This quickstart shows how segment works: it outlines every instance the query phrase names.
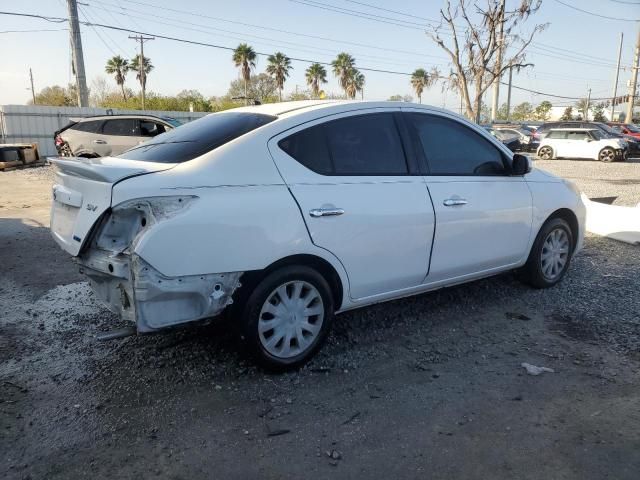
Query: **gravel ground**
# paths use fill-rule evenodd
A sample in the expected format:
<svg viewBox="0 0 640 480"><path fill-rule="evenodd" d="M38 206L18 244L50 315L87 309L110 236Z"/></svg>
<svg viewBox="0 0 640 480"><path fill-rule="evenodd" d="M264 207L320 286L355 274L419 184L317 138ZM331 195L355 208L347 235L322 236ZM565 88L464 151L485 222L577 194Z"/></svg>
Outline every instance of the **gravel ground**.
<svg viewBox="0 0 640 480"><path fill-rule="evenodd" d="M535 160L535 167L541 168L561 177L567 178L577 183L580 189L590 198L612 198L614 205L635 206L640 204L640 159L635 158L624 162L604 163L591 160Z"/></svg>
<svg viewBox="0 0 640 480"><path fill-rule="evenodd" d="M95 343L94 334L123 325L101 306L65 254L50 240L47 225L51 174L46 168L0 174L0 423L0 478L78 478L353 478L636 479L640 466L640 328L640 248L590 235L563 282L550 290L531 290L509 274L339 315L331 338L318 357L300 371L277 376L265 374L245 359L240 345L221 324L214 323L105 343ZM591 162L552 162L548 169L579 167L575 179L588 195L622 196L616 183L595 186L602 167L619 167ZM555 370L537 377L525 374L522 361ZM640 178L639 163L619 176ZM625 186L623 199L634 196Z"/></svg>

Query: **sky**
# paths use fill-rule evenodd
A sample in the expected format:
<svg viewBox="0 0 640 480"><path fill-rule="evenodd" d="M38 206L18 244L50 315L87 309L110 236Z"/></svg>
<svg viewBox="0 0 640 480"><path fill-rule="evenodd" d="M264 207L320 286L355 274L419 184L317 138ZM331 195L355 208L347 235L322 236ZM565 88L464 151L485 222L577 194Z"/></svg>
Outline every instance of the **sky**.
<svg viewBox="0 0 640 480"><path fill-rule="evenodd" d="M181 0L81 0L79 19L152 34L169 36L232 48L243 42L249 43L257 52L269 54L280 50L292 58L329 62L342 50L352 54L358 67L409 73L420 67L430 70L435 65L446 75L451 68L447 55L425 33L426 28L437 25L444 0ZM562 4L569 4L600 15L628 20L640 18L640 0L543 0L541 9L521 25L521 32L528 33L537 24L548 24L528 50L527 61L535 65L514 75L513 85L545 93L573 97L586 96L589 87L593 98L610 97L612 93L620 34L624 34L621 71L618 94L625 94L640 22L607 19L585 14ZM70 64L69 38L65 23L51 23L43 20L0 15L0 104L24 104L31 99L28 68L32 68L36 92L48 85L66 85L73 80ZM238 70L231 61L231 51L158 39L145 43L145 56L150 57L155 68L149 76L147 89L172 96L184 89L197 89L207 97L225 95L231 80L238 78ZM81 25L87 83L101 76L115 87L115 81L103 71L106 61L116 53L131 59L136 53L137 43L127 37L132 33ZM364 100L384 100L393 94L413 95L408 75L364 71L366 78ZM56 17L67 17L66 0L0 0L0 10ZM423 103L457 109L459 97L438 85L423 94ZM304 70L310 64L295 60L291 74L285 85L285 93L306 88ZM574 102L513 89L512 105L525 101L536 104L550 99L554 105L567 105ZM341 93L335 78L330 72L326 92ZM266 66L266 56L259 55L256 72L263 72ZM130 75L126 85L137 90L135 75ZM506 101L506 87L501 87L500 103ZM507 8L518 5L520 0L507 0Z"/></svg>

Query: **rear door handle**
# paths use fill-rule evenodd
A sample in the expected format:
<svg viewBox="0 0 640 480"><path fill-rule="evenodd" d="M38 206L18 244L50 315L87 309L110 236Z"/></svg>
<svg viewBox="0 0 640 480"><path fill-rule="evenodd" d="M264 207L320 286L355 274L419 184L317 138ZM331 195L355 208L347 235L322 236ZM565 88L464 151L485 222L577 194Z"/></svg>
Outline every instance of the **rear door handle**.
<svg viewBox="0 0 640 480"><path fill-rule="evenodd" d="M309 211L310 216L316 218L326 216L338 216L344 214L344 209L340 208L316 208Z"/></svg>
<svg viewBox="0 0 640 480"><path fill-rule="evenodd" d="M107 142L103 140L99 139L93 140L93 143L96 144L106 144Z"/></svg>
<svg viewBox="0 0 640 480"><path fill-rule="evenodd" d="M465 199L461 198L457 197L458 198L453 197L455 198L450 198L443 201L443 205L446 206L456 206L465 205L469 202Z"/></svg>

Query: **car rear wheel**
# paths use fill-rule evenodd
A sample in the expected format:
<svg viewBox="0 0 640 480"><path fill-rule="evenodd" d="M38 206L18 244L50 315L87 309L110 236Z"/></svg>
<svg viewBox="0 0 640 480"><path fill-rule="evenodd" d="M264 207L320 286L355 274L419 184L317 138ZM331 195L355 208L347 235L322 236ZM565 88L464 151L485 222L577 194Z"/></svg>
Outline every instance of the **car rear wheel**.
<svg viewBox="0 0 640 480"><path fill-rule="evenodd" d="M272 272L259 282L247 299L242 316L243 337L250 351L261 365L271 370L281 371L298 367L305 363L321 348L327 337L333 320L334 308L333 298L330 287L325 278L312 268L304 266L287 266Z"/></svg>
<svg viewBox="0 0 640 480"><path fill-rule="evenodd" d="M603 149L602 149L599 154L599 159L600 161L609 163L614 161L616 157L615 151L611 148L607 147Z"/></svg>
<svg viewBox="0 0 640 480"><path fill-rule="evenodd" d="M547 288L553 286L561 280L569 267L573 251L573 234L569 225L564 219L555 217L549 220L544 224L537 236L532 248L527 262L520 272L523 281L537 288Z"/></svg>
<svg viewBox="0 0 640 480"><path fill-rule="evenodd" d="M553 159L553 151L551 147L547 146L544 146L539 149L538 154L539 157L544 160L548 160Z"/></svg>

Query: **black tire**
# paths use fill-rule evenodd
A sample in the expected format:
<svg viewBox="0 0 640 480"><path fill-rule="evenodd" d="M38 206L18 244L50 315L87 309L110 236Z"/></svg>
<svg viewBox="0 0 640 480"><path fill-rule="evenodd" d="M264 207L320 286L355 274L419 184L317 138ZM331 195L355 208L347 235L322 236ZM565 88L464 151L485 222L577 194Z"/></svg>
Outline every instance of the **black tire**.
<svg viewBox="0 0 640 480"><path fill-rule="evenodd" d="M541 159L546 160L550 160L554 159L554 154L553 150L550 146L546 145L542 146L538 149L538 157ZM545 152L549 152L548 154Z"/></svg>
<svg viewBox="0 0 640 480"><path fill-rule="evenodd" d="M598 156L599 160L606 163L610 163L615 161L616 157L615 150L609 147L605 147L600 151Z"/></svg>
<svg viewBox="0 0 640 480"><path fill-rule="evenodd" d="M240 314L239 318L241 335L249 352L261 366L271 371L283 371L298 368L308 361L318 352L325 342L330 331L334 315L334 301L331 289L326 279L314 269L306 266L285 266L270 273L256 284L246 299L244 305L239 306ZM292 283L293 282L304 282L314 287L320 295L324 312L319 331L308 346L299 354L286 358L279 357L267 351L261 340L258 326L263 306L278 287Z"/></svg>
<svg viewBox="0 0 640 480"><path fill-rule="evenodd" d="M530 254L526 263L520 270L519 275L522 281L536 288L549 288L561 281L569 267L573 253L574 244L573 233L568 223L562 218L556 217L548 220L541 228L533 244ZM550 234L556 230L560 230L565 233L568 240L568 248L566 262L559 273L551 278L543 272L542 257L545 242Z"/></svg>

